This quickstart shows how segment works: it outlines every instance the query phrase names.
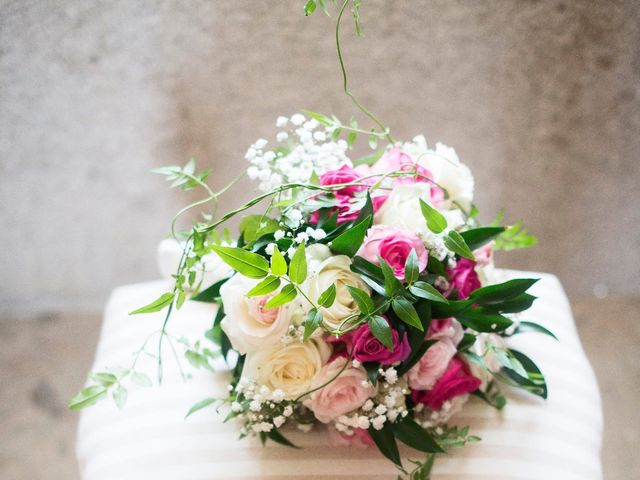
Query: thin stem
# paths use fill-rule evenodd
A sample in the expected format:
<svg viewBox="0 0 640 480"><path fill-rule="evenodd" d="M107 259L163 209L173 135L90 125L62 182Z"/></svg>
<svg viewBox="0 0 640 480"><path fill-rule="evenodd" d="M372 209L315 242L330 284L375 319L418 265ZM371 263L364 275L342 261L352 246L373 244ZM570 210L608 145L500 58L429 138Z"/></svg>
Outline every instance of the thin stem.
<svg viewBox="0 0 640 480"><path fill-rule="evenodd" d="M340 26L343 14L350 0L345 0L338 15L336 25L335 36L338 58L343 78L343 88L346 95L351 99L358 109L362 111L367 116L375 123L376 123L385 134L384 135L390 143L395 143L395 141L385 126L375 115L364 107L357 99L353 93L349 90L348 83L348 79L345 66L340 43Z"/></svg>
<svg viewBox="0 0 640 480"><path fill-rule="evenodd" d="M346 360L342 368L338 371L336 375L326 382L321 385L310 390L302 394L295 399L294 398L294 402L298 402L304 397L311 394L316 391L320 390L331 383L341 375L343 371L347 368L347 366L351 364L353 357L353 351Z"/></svg>

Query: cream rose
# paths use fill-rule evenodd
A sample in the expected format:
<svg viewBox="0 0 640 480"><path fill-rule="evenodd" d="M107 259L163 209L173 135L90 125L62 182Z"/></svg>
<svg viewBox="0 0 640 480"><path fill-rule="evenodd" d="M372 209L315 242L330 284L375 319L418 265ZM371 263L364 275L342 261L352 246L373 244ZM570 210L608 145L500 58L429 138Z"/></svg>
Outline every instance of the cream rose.
<svg viewBox="0 0 640 480"><path fill-rule="evenodd" d="M312 384L312 388L316 388L326 383L327 385L311 394L303 403L312 410L317 419L324 423L328 423L362 406L368 398L373 397L376 393L376 389L368 380L366 371L361 367L357 368L350 366L343 368L348 360L344 357L340 357L325 365Z"/></svg>
<svg viewBox="0 0 640 480"><path fill-rule="evenodd" d="M323 316L323 321L326 328L331 329L336 329L346 317L358 312L358 308L348 290L348 286L356 287L370 293L370 289L360 277L350 270L351 260L346 255L332 255L328 247L321 244L314 244L306 250L310 275L302 287L306 294L312 302L316 303L321 294L333 284L336 288L336 297L332 307L320 309Z"/></svg>
<svg viewBox="0 0 640 480"><path fill-rule="evenodd" d="M281 344L271 347L262 348L247 355L242 373L242 377L253 380L259 385L267 386L271 390L280 389L284 392L287 399L293 399L310 390L312 383L328 360L331 354L331 348L329 344L322 341L309 340L305 342L294 342L287 344Z"/></svg>
<svg viewBox="0 0 640 480"><path fill-rule="evenodd" d="M264 305L273 294L259 297L247 297L246 293L259 282L237 274L221 286L220 293L226 315L220 325L229 338L234 349L243 354L272 345L276 345L292 323L299 304L295 302L273 309L265 309Z"/></svg>

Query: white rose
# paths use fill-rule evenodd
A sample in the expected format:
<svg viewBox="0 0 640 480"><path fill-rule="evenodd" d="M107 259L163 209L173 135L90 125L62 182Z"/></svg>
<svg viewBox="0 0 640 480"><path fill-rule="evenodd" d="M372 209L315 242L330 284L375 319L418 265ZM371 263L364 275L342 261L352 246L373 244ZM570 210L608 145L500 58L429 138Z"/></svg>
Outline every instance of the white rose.
<svg viewBox="0 0 640 480"><path fill-rule="evenodd" d="M429 150L417 159L417 163L426 168L433 174L434 181L448 191L449 197L445 202L451 208L455 207L454 202L458 203L461 207L468 211L473 200L474 186L474 180L470 169L460 161L454 149L438 142L434 150Z"/></svg>
<svg viewBox="0 0 640 480"><path fill-rule="evenodd" d="M265 386L272 390L281 389L284 393L286 399L294 399L309 390L313 381L331 356L331 347L323 341L309 340L305 342L294 342L284 345L277 345L272 347L262 348L247 355L241 377L256 381L258 385Z"/></svg>
<svg viewBox="0 0 640 480"><path fill-rule="evenodd" d="M275 293L268 295L256 297L249 297L245 294L259 282L237 274L223 284L220 290L220 295L224 306L225 316L221 323L222 328L229 338L234 349L242 354L272 345L278 344L298 313L299 303L294 302L277 308L269 309L264 309L264 305Z"/></svg>
<svg viewBox="0 0 640 480"><path fill-rule="evenodd" d="M344 319L351 315L359 312L357 305L354 301L347 287L352 286L370 293L370 289L360 276L350 270L351 261L349 257L342 255L333 256L326 245L314 244L307 249L307 259L309 267L309 277L302 287L306 294L312 302L316 303L321 294L333 284L336 288L336 299L330 308L321 307L320 310L323 316L323 323L327 329L336 329Z"/></svg>

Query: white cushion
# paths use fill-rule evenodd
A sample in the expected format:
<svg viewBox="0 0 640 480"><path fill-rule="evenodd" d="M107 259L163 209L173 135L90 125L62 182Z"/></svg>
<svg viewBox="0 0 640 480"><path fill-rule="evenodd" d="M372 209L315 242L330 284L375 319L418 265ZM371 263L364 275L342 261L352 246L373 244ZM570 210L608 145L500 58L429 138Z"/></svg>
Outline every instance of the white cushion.
<svg viewBox="0 0 640 480"><path fill-rule="evenodd" d="M165 380L160 388L130 387L128 404L120 411L108 400L83 411L78 429L77 454L83 480L168 479L327 479L340 478L363 479L393 479L398 471L374 449L328 448L324 432L305 434L294 430L287 435L304 450L296 450L270 443L264 448L254 439L238 440L238 426L233 422L224 424L213 408L203 410L185 420L184 416L191 405L205 397L225 397L226 375L196 372L190 381L183 383L169 346L164 347ZM434 480L496 479L503 480L601 480L600 456L602 425L601 402L595 378L579 340L567 299L557 278L545 273L498 271L504 277L542 278L531 292L539 298L525 317L551 329L560 338L559 342L538 333L528 333L514 337L509 343L533 358L547 377L549 397L546 402L523 392L507 391L508 405L500 412L473 398L453 422L471 425L471 432L483 438L481 442L439 457L434 468ZM131 365L132 355L150 333L160 329L163 313L128 316L128 312L152 300L169 287L167 280L116 288L108 303L93 369ZM170 320L169 331L175 337L198 338L210 326L215 312L211 305L188 301ZM138 367L151 375L155 373L155 359L143 356ZM420 457L420 453L404 450L404 456ZM148 346L152 352L157 348L157 337Z"/></svg>

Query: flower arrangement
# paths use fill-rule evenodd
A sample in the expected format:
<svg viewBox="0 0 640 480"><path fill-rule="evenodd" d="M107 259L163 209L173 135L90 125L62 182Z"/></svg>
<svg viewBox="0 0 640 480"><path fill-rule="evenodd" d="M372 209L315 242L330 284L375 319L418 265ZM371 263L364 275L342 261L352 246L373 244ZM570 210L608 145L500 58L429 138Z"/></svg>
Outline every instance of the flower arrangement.
<svg viewBox="0 0 640 480"><path fill-rule="evenodd" d="M167 310L159 336L158 381L162 380L162 345L172 310L181 308L188 295L194 301L210 302L216 318L200 343L183 345L186 357L195 368L209 368L217 356L225 357L230 369L229 396L221 399L208 398L190 408L189 415L210 405L227 406L227 418L240 421L240 437L253 436L291 446L285 428L309 429L325 426L331 444L375 446L409 478L428 478L436 453L480 440L466 429L447 425L473 394L499 410L506 404L498 385L513 385L546 399L547 391L544 377L531 358L508 347L505 338L531 330L553 335L539 325L519 319L536 299L528 291L536 279L517 279L495 284L492 275L494 250L530 246L536 240L519 225L500 227L499 220L481 227L473 200L474 179L453 149L440 143L430 147L422 135L401 143L349 93L339 43L338 50L346 92L379 128L362 130L354 120L345 125L337 117L308 112L278 118L274 144L260 138L246 151L247 176L257 181L260 193L242 206L217 218L210 212L183 234L184 247L173 289L133 314ZM120 407L126 398L125 379L148 386L150 378L135 369L138 353L131 368L94 373L92 383L71 400L71 408L85 407L111 394ZM206 183L209 171L196 172L194 161L186 165L158 169L176 188L205 190L207 197L184 208L173 220L172 231L181 213L217 201L236 181L215 193ZM243 216L237 241L218 229L230 219L262 203L267 205L258 212ZM228 276L210 285L205 284L207 266L214 260L228 265ZM426 454L407 471L399 453L398 442ZM373 154L352 161L350 151L360 136L367 135ZM309 2L306 7L312 12L317 2ZM344 2L337 26L349 1Z"/></svg>

